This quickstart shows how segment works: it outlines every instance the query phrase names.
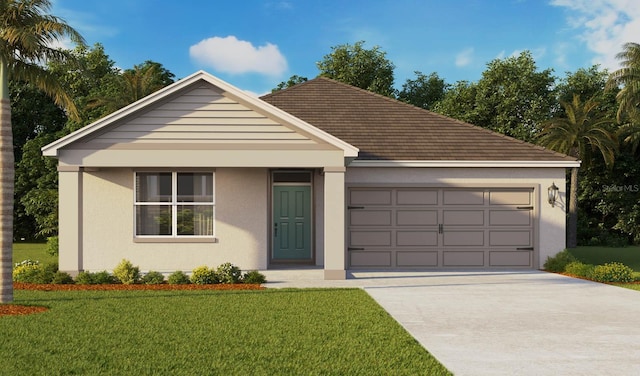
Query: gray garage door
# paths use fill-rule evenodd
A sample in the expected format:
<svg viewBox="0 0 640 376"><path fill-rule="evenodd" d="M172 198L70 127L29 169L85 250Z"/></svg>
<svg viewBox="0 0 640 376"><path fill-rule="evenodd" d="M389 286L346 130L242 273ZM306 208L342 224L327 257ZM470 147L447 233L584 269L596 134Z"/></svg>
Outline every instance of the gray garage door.
<svg viewBox="0 0 640 376"><path fill-rule="evenodd" d="M430 188L358 188L348 189L348 256L350 268L460 267L533 267L534 255L534 205L532 189L480 188L476 189Z"/></svg>

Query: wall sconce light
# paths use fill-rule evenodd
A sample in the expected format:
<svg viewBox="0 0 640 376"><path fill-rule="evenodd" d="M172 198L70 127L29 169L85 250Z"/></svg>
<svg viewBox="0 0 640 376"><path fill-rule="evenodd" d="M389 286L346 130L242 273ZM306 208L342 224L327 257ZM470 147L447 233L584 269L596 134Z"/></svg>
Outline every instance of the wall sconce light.
<svg viewBox="0 0 640 376"><path fill-rule="evenodd" d="M548 200L549 204L553 207L555 206L555 203L558 197L559 188L555 185L554 181L551 186L548 187Z"/></svg>

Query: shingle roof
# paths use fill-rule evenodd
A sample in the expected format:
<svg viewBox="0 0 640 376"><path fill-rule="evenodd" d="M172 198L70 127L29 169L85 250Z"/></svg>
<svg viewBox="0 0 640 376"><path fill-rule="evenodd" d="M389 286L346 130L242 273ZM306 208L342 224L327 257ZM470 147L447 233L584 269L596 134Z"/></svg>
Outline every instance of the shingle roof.
<svg viewBox="0 0 640 376"><path fill-rule="evenodd" d="M358 160L450 161L575 161L574 158L441 115L323 77L319 77L280 91L263 96L261 99L360 149Z"/></svg>

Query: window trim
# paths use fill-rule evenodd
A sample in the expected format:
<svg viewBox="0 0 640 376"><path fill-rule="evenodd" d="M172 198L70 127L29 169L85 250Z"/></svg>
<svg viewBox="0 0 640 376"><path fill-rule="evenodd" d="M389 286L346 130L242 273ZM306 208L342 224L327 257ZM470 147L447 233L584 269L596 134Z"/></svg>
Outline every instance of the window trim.
<svg viewBox="0 0 640 376"><path fill-rule="evenodd" d="M216 232L216 223L215 219L216 215L215 182L215 170L211 169L155 169L133 170L133 239L135 243L217 243ZM177 235L177 208L181 206L210 206L213 212L212 217L212 235ZM171 229L172 235L137 235L137 208L140 206L150 206L150 205L171 207L172 218ZM210 174L212 178L212 202L181 202L177 200L178 194L177 188L178 180L178 173L195 173ZM137 182L137 175L146 173L151 174L171 173L172 184L171 202L138 202L137 193L138 189Z"/></svg>

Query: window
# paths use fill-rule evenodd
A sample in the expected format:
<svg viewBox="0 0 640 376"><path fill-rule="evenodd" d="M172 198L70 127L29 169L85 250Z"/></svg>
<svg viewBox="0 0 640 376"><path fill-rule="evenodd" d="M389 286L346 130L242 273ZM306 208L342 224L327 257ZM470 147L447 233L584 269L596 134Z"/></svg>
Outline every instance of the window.
<svg viewBox="0 0 640 376"><path fill-rule="evenodd" d="M214 237L214 214L215 210L214 197L214 174L210 172L136 172L135 177L135 235L142 237Z"/></svg>

